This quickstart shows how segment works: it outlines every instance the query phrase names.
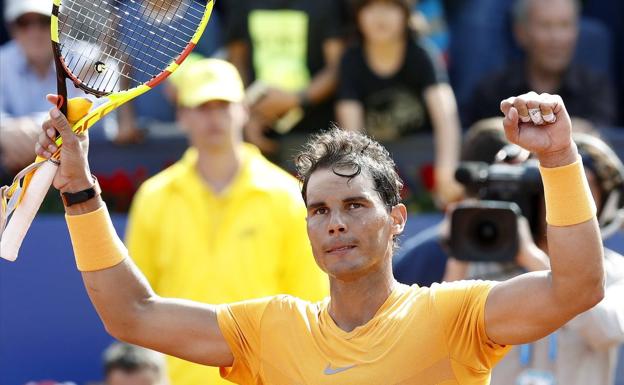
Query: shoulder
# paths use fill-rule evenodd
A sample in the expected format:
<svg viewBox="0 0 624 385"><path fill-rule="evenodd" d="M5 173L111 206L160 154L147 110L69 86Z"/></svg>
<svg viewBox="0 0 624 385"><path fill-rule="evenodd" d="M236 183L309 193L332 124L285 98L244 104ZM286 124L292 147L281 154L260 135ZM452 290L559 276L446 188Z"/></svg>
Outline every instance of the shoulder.
<svg viewBox="0 0 624 385"><path fill-rule="evenodd" d="M144 199L157 198L167 191L171 189L178 184L180 180L182 180L189 171L189 167L181 160L178 161L164 170L145 180L138 190L136 199Z"/></svg>
<svg viewBox="0 0 624 385"><path fill-rule="evenodd" d="M250 145L246 145L246 151L250 159L246 166L251 176L250 184L252 182L255 186L271 195L285 196L291 196L301 200L299 184L297 178L271 162L258 152L256 148Z"/></svg>

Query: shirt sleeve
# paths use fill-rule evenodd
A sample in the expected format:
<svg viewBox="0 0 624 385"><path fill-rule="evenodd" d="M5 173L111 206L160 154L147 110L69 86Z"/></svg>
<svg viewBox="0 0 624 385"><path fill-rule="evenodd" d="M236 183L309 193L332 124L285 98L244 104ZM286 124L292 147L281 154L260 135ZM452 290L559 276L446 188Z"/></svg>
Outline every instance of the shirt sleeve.
<svg viewBox="0 0 624 385"><path fill-rule="evenodd" d="M424 90L430 86L442 83L448 82L448 77L442 61L440 53L433 47L421 42L415 42L413 53L410 57L410 68L411 72L417 75L422 90Z"/></svg>
<svg viewBox="0 0 624 385"><path fill-rule="evenodd" d="M338 77L339 81L337 93L337 100L353 100L362 102L362 92L358 84L359 84L358 80L362 81L361 77L358 76L359 71L357 70L364 64L358 61L358 51L355 46L352 48L346 51L341 60Z"/></svg>
<svg viewBox="0 0 624 385"><path fill-rule="evenodd" d="M485 281L461 281L452 283L434 284L431 289L433 307L440 318L441 323L444 329L451 358L466 366L478 371L489 371L512 347L499 345L494 342L486 335L485 326L485 304L491 288L495 286L497 282Z"/></svg>
<svg viewBox="0 0 624 385"><path fill-rule="evenodd" d="M223 378L239 384L254 384L260 368L260 348L261 340L260 336L262 319L270 303L275 297L269 297L260 299L251 300L217 306L217 318L220 329L232 353L234 360L231 367L220 367L220 373Z"/></svg>
<svg viewBox="0 0 624 385"><path fill-rule="evenodd" d="M322 41L329 39L339 39L344 37L345 31L344 23L341 22L341 16L343 15L343 11L341 8L341 1L331 0L326 0L318 3L318 7L322 7L321 20L320 24L323 32Z"/></svg>

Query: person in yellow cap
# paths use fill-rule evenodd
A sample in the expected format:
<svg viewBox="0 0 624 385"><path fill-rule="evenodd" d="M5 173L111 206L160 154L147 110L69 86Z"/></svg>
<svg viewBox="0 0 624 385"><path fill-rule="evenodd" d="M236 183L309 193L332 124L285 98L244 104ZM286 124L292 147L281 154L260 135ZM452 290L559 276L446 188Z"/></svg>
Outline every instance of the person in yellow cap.
<svg viewBox="0 0 624 385"><path fill-rule="evenodd" d="M244 97L243 85L236 68L224 60L201 59L184 66L172 83L177 90L178 122L188 137L190 146L180 161L145 182L139 190L132 205L125 242L134 260L160 296L186 298L208 303L223 303L283 293L293 294L311 300L319 300L328 294L326 279L314 262L306 233L306 211L296 179L264 158L256 147L243 142L243 127L249 115L242 102ZM171 383L178 385L209 385L227 383L219 377L219 370L171 358L168 362Z"/></svg>

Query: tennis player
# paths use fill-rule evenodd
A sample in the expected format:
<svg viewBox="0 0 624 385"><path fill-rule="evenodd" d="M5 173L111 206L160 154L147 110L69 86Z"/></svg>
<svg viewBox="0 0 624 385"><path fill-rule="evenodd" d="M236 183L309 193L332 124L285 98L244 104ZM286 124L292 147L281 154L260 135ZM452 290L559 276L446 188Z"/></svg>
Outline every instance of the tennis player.
<svg viewBox="0 0 624 385"><path fill-rule="evenodd" d="M437 284L430 288L400 285L392 277L391 260L396 240L405 226L407 212L399 197L400 181L387 151L368 137L335 129L315 137L297 159L308 215L308 233L316 262L329 276L331 296L320 303L311 303L284 295L229 304L211 305L157 296L127 254L114 229L90 173L85 150L87 138L74 135L64 117L54 108L39 140L37 152L53 151L52 128L58 129L64 140L60 168L53 185L73 199L66 212L78 268L82 273L86 289L107 330L116 338L198 363L220 367L222 376L238 384L299 385L303 384L380 385L417 384L423 385L488 384L492 368L512 345L531 342L548 335L574 317L598 303L603 296L602 246L595 214L596 210L575 144L570 136L571 122L562 100L558 96L530 93L501 102L507 139L534 153L541 163L547 212L549 250L552 270L526 274L501 283L477 281Z"/></svg>

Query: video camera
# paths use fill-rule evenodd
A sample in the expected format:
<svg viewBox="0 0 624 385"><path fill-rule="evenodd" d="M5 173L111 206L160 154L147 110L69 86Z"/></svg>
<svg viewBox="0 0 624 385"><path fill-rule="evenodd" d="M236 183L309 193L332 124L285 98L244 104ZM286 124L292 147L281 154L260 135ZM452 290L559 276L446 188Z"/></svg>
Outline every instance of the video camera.
<svg viewBox="0 0 624 385"><path fill-rule="evenodd" d="M514 260L519 247L518 230L518 218L522 215L528 219L534 235L540 227L541 205L543 198L543 188L537 161L529 160L520 164L497 164L489 165L483 162L462 162L456 171L455 178L465 186L468 196L475 198L479 201L466 201L459 204L452 214L451 220L450 249L455 258L466 261L486 261L505 262Z"/></svg>

